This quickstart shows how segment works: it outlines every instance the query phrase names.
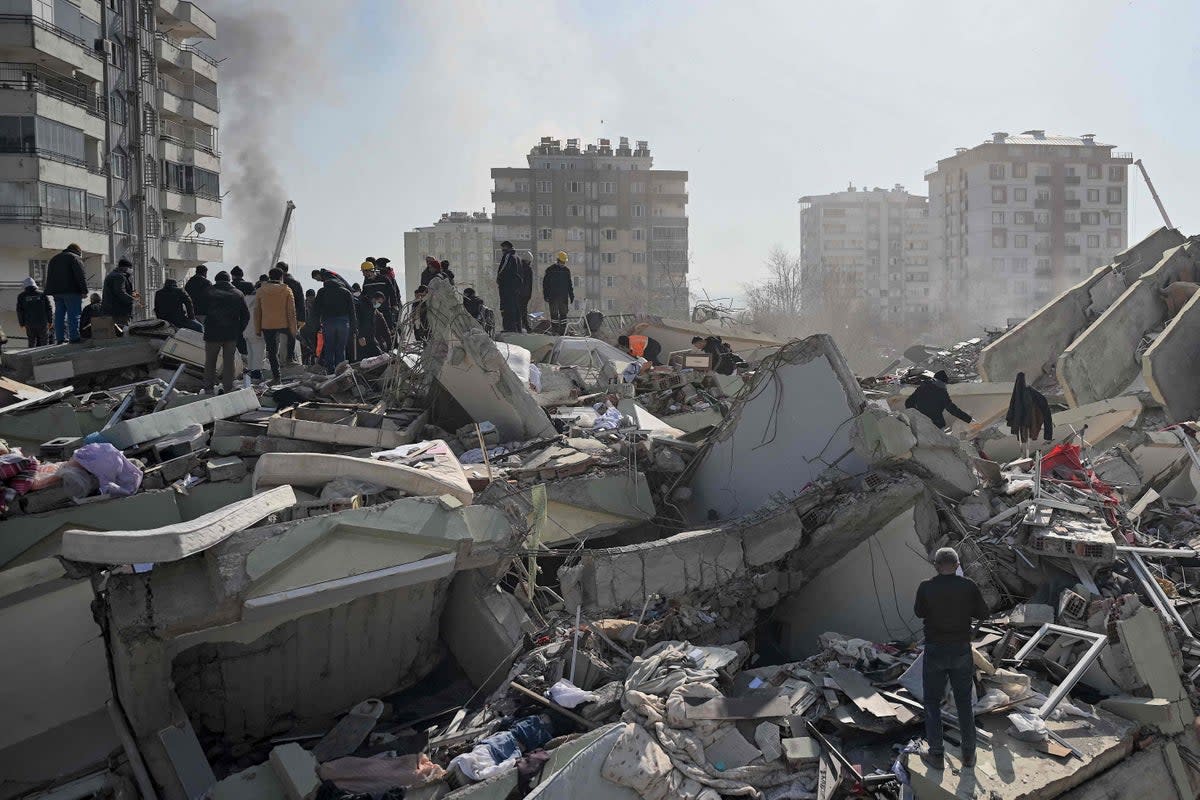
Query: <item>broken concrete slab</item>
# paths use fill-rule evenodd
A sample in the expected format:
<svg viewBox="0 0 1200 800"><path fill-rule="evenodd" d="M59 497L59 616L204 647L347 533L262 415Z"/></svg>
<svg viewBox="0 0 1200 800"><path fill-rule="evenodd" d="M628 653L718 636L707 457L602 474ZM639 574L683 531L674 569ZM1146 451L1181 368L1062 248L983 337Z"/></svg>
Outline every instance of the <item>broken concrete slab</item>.
<svg viewBox="0 0 1200 800"><path fill-rule="evenodd" d="M542 544L553 546L607 536L651 520L655 514L654 502L647 479L642 472L629 473L623 470L559 479L546 483L548 523L543 532ZM480 495L478 502L482 504L512 505L515 513L532 524L534 511L529 488L515 494L510 486L496 483Z"/></svg>
<svg viewBox="0 0 1200 800"><path fill-rule="evenodd" d="M1101 296L1106 291L1114 273L1119 276L1122 293L1128 284L1159 261L1164 250L1182 244L1186 239L1178 230L1160 227L1141 241L1115 256L1113 264L1103 267L1075 286L1067 290L995 341L985 347L979 361L979 372L984 381L1012 381L1018 372L1024 372L1031 382L1036 380L1048 365L1052 369L1059 356L1094 319L1089 313L1092 308L1108 307Z"/></svg>
<svg viewBox="0 0 1200 800"><path fill-rule="evenodd" d="M1143 337L1166 323L1166 307L1160 291L1184 275L1189 277L1193 274L1200 246L1190 242L1164 251L1160 260L1135 281L1108 309L1064 350L1057 363L1057 376L1069 405L1078 406L1114 397L1123 391L1139 376L1142 367L1136 356Z"/></svg>
<svg viewBox="0 0 1200 800"><path fill-rule="evenodd" d="M914 410L908 410L899 414L890 414L876 408L868 408L854 420L851 426L850 441L864 461L873 465L897 464L912 465L941 492L954 499L962 499L980 485L974 468L974 459L964 443L940 430L924 415Z"/></svg>
<svg viewBox="0 0 1200 800"><path fill-rule="evenodd" d="M206 425L220 419L231 418L258 408L259 402L258 396L253 389L244 389L210 397L185 405L124 420L104 430L102 437L119 449L124 449L162 437L174 434L194 424Z"/></svg>
<svg viewBox="0 0 1200 800"><path fill-rule="evenodd" d="M386 414L382 420L378 414L369 414L364 410L310 403L300 405L274 415L267 422L267 435L331 444L344 447L369 447L377 449L390 449L416 441L418 432L423 428L429 418L427 413L412 413L392 422L395 427L385 427Z"/></svg>
<svg viewBox="0 0 1200 800"><path fill-rule="evenodd" d="M71 560L101 564L158 563L176 561L207 549L264 518L290 507L297 501L290 486L280 486L273 489L188 521L157 528L101 531L70 529L63 532L62 555Z"/></svg>
<svg viewBox="0 0 1200 800"><path fill-rule="evenodd" d="M1085 438L1091 447L1104 450L1108 439L1137 420L1142 413L1144 407L1138 397L1133 395L1123 395L1053 413L1053 419L1056 441L1061 440L1073 432L1079 432L1087 425ZM989 458L1002 462L1014 460L1022 455L1022 448L1016 437L1006 431L981 443ZM1038 450L1048 451L1053 444L1044 442L1040 437L1029 444L1031 452Z"/></svg>
<svg viewBox="0 0 1200 800"><path fill-rule="evenodd" d="M866 404L861 389L831 337L823 333L784 346L754 374L750 389L741 395L702 451L675 485L691 487L692 497L685 503L684 514L693 522L731 519L769 504L778 496L794 496L827 471L849 476L865 471L865 463L850 445L851 423Z"/></svg>
<svg viewBox="0 0 1200 800"><path fill-rule="evenodd" d="M238 456L226 456L208 460L205 465L206 474L210 481L217 481L234 480L244 477L247 473L246 461Z"/></svg>
<svg viewBox="0 0 1200 800"><path fill-rule="evenodd" d="M1163 405L1168 420L1174 422L1193 420L1200 416L1200 363L1195 356L1200 350L1200 293L1195 293L1144 353L1140 362L1143 377L1152 395Z"/></svg>
<svg viewBox="0 0 1200 800"><path fill-rule="evenodd" d="M555 435L555 429L528 387L511 369L495 343L462 306L458 293L447 282L434 282L429 295L431 333L426 345L424 357L426 369L477 422L490 421L497 427L504 441L527 440Z"/></svg>
<svg viewBox="0 0 1200 800"><path fill-rule="evenodd" d="M339 478L355 479L402 491L411 496L435 496L450 494L465 505L473 503L474 494L457 459L442 440L431 440L431 449L426 451L433 459L432 464L422 469L384 461L337 455L305 453L267 453L260 457L255 467L253 480L254 490L285 484L302 487L319 487Z"/></svg>
<svg viewBox="0 0 1200 800"><path fill-rule="evenodd" d="M485 693L492 692L506 681L518 646L522 641L527 628L531 627L529 616L514 595L499 590L494 577L483 570L470 570L456 574L451 584L440 627L442 637L457 661L476 688Z"/></svg>
<svg viewBox="0 0 1200 800"><path fill-rule="evenodd" d="M86 340L80 343L54 345L4 353L4 366L20 381L48 385L58 385L75 382L95 376L128 368L158 364L159 340L140 336L128 336L109 340Z"/></svg>

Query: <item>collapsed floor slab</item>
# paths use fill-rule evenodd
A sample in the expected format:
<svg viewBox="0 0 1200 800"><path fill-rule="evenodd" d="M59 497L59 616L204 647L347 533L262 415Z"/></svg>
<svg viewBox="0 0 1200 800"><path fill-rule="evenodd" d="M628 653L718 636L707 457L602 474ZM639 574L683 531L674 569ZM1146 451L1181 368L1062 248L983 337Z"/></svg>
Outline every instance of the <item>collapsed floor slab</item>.
<svg viewBox="0 0 1200 800"><path fill-rule="evenodd" d="M1200 363L1195 356L1200 350L1200 293L1196 293L1171 320L1142 356L1140 364L1145 381L1152 394L1163 406L1169 421L1178 422L1196 419L1200 412Z"/></svg>
<svg viewBox="0 0 1200 800"><path fill-rule="evenodd" d="M265 487L286 484L303 487L322 486L336 479L349 478L400 490L411 496L434 496L449 494L466 506L472 504L474 495L460 464L443 441L433 440L429 443L437 449L432 466L423 469L381 461L339 455L304 453L267 453L260 457L255 467L253 482L256 492Z"/></svg>
<svg viewBox="0 0 1200 800"><path fill-rule="evenodd" d="M176 407L121 421L104 430L102 435L105 440L122 450L155 439L177 433L194 424L206 425L220 419L228 419L259 408L259 397L253 389L243 389L233 392L207 398Z"/></svg>

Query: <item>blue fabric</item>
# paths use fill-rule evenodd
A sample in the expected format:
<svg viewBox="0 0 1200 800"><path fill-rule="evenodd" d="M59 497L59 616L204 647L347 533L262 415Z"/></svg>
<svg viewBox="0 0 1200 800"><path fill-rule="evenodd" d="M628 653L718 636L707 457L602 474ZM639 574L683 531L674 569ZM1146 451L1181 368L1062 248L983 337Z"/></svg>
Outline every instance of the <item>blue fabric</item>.
<svg viewBox="0 0 1200 800"><path fill-rule="evenodd" d="M57 343L63 343L67 341L79 341L80 337L79 327L82 308L82 294L58 294L54 296L55 306L55 335Z"/></svg>
<svg viewBox="0 0 1200 800"><path fill-rule="evenodd" d="M324 340L322 354L322 361L331 374L338 364L346 359L346 353L349 342L350 330L348 317L334 317L323 320Z"/></svg>
<svg viewBox="0 0 1200 800"><path fill-rule="evenodd" d="M553 730L538 716L530 716L517 720L510 729L517 738L525 751L537 749L553 738Z"/></svg>
<svg viewBox="0 0 1200 800"><path fill-rule="evenodd" d="M927 643L924 653L922 676L923 703L926 720L926 736L931 754L943 753L941 704L948 681L955 701L962 740L962 755L966 757L976 752L976 730L971 699L971 693L974 667L970 644L947 644Z"/></svg>
<svg viewBox="0 0 1200 800"><path fill-rule="evenodd" d="M517 740L510 731L504 731L486 738L480 742L487 745L495 763L499 764L520 753L520 747Z"/></svg>

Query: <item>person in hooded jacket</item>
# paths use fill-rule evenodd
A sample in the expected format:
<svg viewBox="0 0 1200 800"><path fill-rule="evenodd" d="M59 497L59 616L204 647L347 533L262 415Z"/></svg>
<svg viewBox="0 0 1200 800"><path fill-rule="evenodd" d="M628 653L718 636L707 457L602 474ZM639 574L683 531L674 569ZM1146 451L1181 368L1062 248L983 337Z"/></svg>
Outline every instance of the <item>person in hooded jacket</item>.
<svg viewBox="0 0 1200 800"><path fill-rule="evenodd" d="M357 315L356 302L349 289L343 282L331 277L325 280L323 288L318 291L314 304L314 313L321 327L323 334L322 361L331 374L341 361L346 361L357 332Z"/></svg>
<svg viewBox="0 0 1200 800"><path fill-rule="evenodd" d="M251 318L243 294L233 287L228 272L221 271L215 277L215 281L208 293L208 316L204 325L205 357L204 383L206 392L211 391L216 378L216 362L219 356L222 360L222 385L225 392L230 392L233 386L236 344Z"/></svg>
<svg viewBox="0 0 1200 800"><path fill-rule="evenodd" d="M442 263L431 256L425 256L426 267L422 272L420 278L420 285L427 286L436 278L443 277L447 278L452 285L453 279L452 275L447 275L443 270Z"/></svg>
<svg viewBox="0 0 1200 800"><path fill-rule="evenodd" d="M248 291L254 291L254 285L244 279L244 272L239 264L230 270L231 284L237 289L244 294Z"/></svg>
<svg viewBox="0 0 1200 800"><path fill-rule="evenodd" d="M122 258L115 269L110 272L105 278L102 289L102 310L105 315L112 317L117 325L125 325L130 321L137 299L137 293L133 291L130 274L133 267L132 262L127 259Z"/></svg>
<svg viewBox="0 0 1200 800"><path fill-rule="evenodd" d="M521 328L520 318L521 300L525 291L521 264L510 241L501 242L502 255L498 266L496 279L499 292L499 300L503 332L520 332Z"/></svg>
<svg viewBox="0 0 1200 800"><path fill-rule="evenodd" d="M358 301L357 340L358 348L356 356L358 360L379 355L389 348L391 334L384 312L386 308L383 291L376 291L369 294L365 289Z"/></svg>
<svg viewBox="0 0 1200 800"><path fill-rule="evenodd" d="M192 301L197 320L203 323L208 312L208 293L213 284L207 277L207 267L199 264L195 269L193 276L185 282L184 289Z"/></svg>
<svg viewBox="0 0 1200 800"><path fill-rule="evenodd" d="M469 287L463 290L463 299L462 303L465 310L477 321L482 323L485 304L482 298L478 297L475 289Z"/></svg>
<svg viewBox="0 0 1200 800"><path fill-rule="evenodd" d="M165 320L177 328L185 328L199 332L203 332L203 326L196 320L193 302L185 290L179 286L175 278L169 278L164 281L163 287L156 291L154 298L154 313L157 318Z"/></svg>
<svg viewBox="0 0 1200 800"><path fill-rule="evenodd" d="M80 333L81 339L92 339L92 321L94 317L102 316L102 299L100 294L95 293L90 294L90 301L88 305L83 307L81 311L80 322Z"/></svg>
<svg viewBox="0 0 1200 800"><path fill-rule="evenodd" d="M352 291L351 283L334 271L324 268L312 269L311 277L323 285L331 280L343 287L348 292Z"/></svg>
<svg viewBox="0 0 1200 800"><path fill-rule="evenodd" d="M79 330L82 300L87 293L87 284L81 246L72 242L61 252L53 256L47 264L44 292L54 298L55 314L54 320L55 338L58 343L77 342L81 339Z"/></svg>
<svg viewBox="0 0 1200 800"><path fill-rule="evenodd" d="M266 346L264 338L256 329L257 290L262 284L252 285L249 293L243 290L244 300L249 316L249 320L243 330L242 337L246 341L247 351L244 361L244 373L249 376L250 380L256 382L262 380L262 371L266 355Z"/></svg>
<svg viewBox="0 0 1200 800"><path fill-rule="evenodd" d="M945 370L938 370L932 378L918 385L911 396L904 402L907 409L916 409L927 417L940 429L945 429L947 425L944 414L948 412L968 424L974 421L972 417L953 403L947 389L949 378Z"/></svg>
<svg viewBox="0 0 1200 800"><path fill-rule="evenodd" d="M566 252L559 252L554 264L547 268L544 274L542 283L543 297L547 305L552 324L552 333L560 336L564 334L570 305L574 300L573 283L570 269L566 266L568 257Z"/></svg>
<svg viewBox="0 0 1200 800"><path fill-rule="evenodd" d="M53 308L47 295L38 289L36 281L30 276L23 279L23 291L17 296L16 309L19 325L25 329L29 348L49 345L50 330L53 320Z"/></svg>

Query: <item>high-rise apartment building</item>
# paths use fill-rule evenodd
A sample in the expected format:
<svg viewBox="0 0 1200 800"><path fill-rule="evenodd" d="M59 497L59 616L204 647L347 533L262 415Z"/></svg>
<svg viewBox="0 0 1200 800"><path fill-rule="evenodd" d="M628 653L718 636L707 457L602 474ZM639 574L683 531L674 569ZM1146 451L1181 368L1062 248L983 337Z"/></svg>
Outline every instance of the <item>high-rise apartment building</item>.
<svg viewBox="0 0 1200 800"><path fill-rule="evenodd" d="M887 322L923 323L936 308L938 275L936 265L931 265L929 255L929 210L926 198L911 194L898 184L889 190L878 188L857 190L852 184L846 191L801 197L801 280L805 302L829 304L830 309L868 313Z"/></svg>
<svg viewBox="0 0 1200 800"><path fill-rule="evenodd" d="M493 228L490 215L486 212L455 212L443 213L437 223L406 232L404 236L404 289L409 300L420 281L420 276L426 265L424 260L426 256L449 261L458 289L471 287L494 309L498 309L498 298L493 257Z"/></svg>
<svg viewBox="0 0 1200 800"><path fill-rule="evenodd" d="M657 313L676 317L688 314L688 237L686 171L654 169L648 142L640 141L633 148L623 136L615 148L607 138L581 148L579 139L559 140L544 136L527 156L527 168L493 168L495 212L493 234L496 247L494 257L498 262L500 241L511 240L517 250L532 251L537 279L531 309L543 308L539 279L559 251L567 252L575 283L575 310L595 309L615 313Z"/></svg>
<svg viewBox="0 0 1200 800"><path fill-rule="evenodd" d="M177 0L0 0L0 310L10 324L15 295L26 275L42 280L47 259L73 241L83 248L89 285L98 288L106 271L123 257L135 264L134 280L147 305L165 277L182 277L188 267L222 258L221 242L197 236L196 221L221 215L219 176L217 62L194 43L216 38L216 22L193 3Z"/></svg>
<svg viewBox="0 0 1200 800"><path fill-rule="evenodd" d="M1128 203L1127 166L1133 161L1130 153L1114 152L1115 146L1097 142L1091 133L1077 137L1048 135L1042 130L1030 130L1014 136L1000 131L975 148L961 148L925 174L929 187L934 259L945 265L946 306L979 323L1003 323L1006 318L1024 316L1096 268L1106 264L1127 245Z"/></svg>

